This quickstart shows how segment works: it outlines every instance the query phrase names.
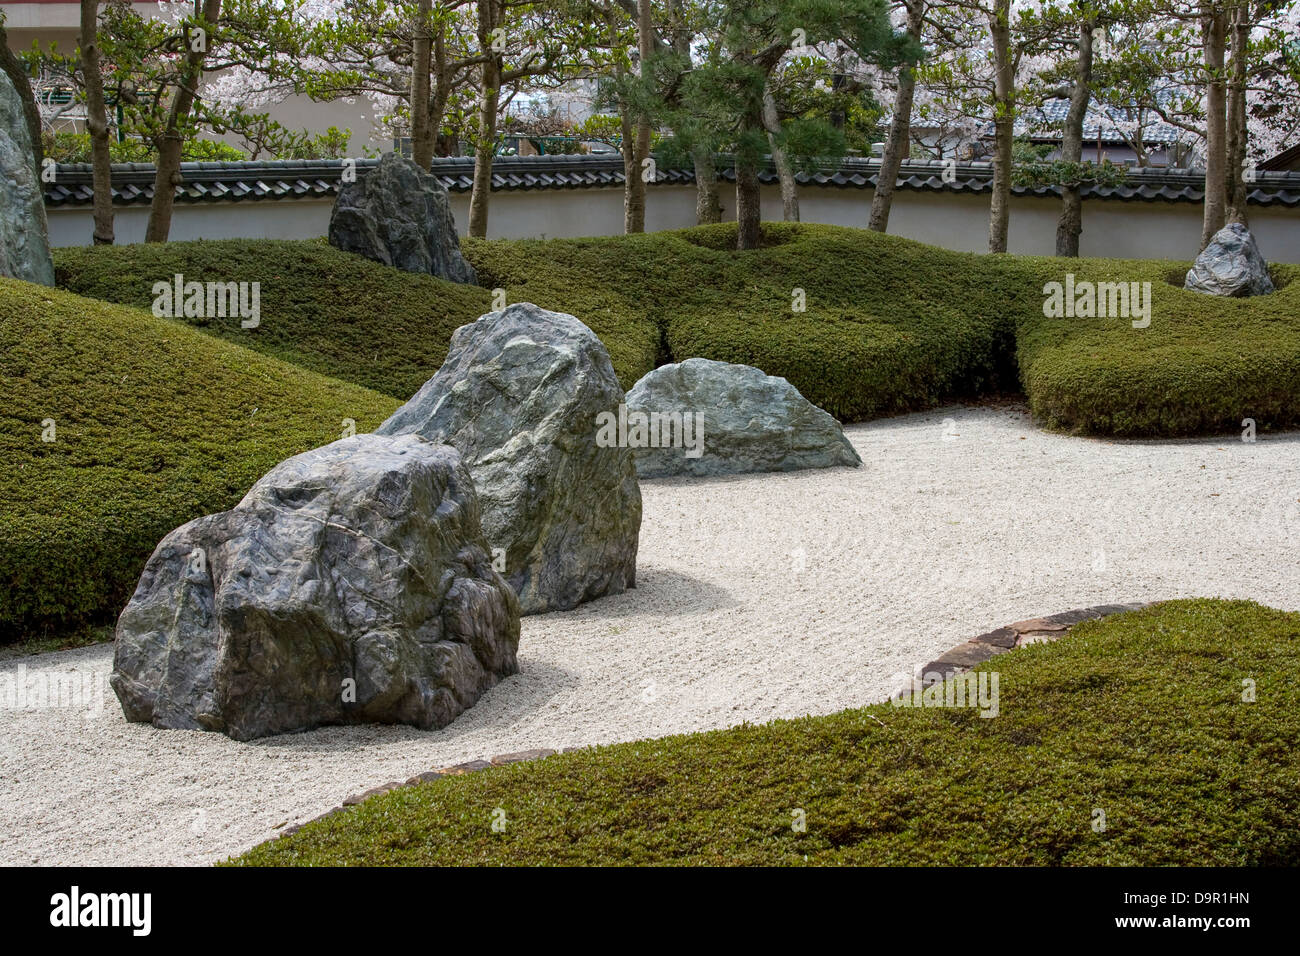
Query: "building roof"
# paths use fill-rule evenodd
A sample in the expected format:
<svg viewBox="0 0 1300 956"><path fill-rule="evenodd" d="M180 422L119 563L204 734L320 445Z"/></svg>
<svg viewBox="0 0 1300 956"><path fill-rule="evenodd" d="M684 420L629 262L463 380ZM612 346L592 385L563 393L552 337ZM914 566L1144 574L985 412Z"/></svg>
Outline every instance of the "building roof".
<svg viewBox="0 0 1300 956"><path fill-rule="evenodd" d="M1028 135L1033 139L1060 140L1069 109L1069 100L1059 98L1045 101L1041 106L1025 108L1017 118L1016 135ZM1117 144L1123 142L1116 129L1118 123L1132 122L1120 111L1094 102L1089 105L1085 118L1083 132L1084 144L1097 141L1099 135L1104 144ZM1144 125L1142 141L1149 146L1167 146L1187 139L1187 133L1153 115L1153 119Z"/></svg>
<svg viewBox="0 0 1300 956"><path fill-rule="evenodd" d="M1259 163L1257 167L1257 171L1300 171L1300 142Z"/></svg>
<svg viewBox="0 0 1300 956"><path fill-rule="evenodd" d="M278 199L331 199L337 194L346 160L310 160L183 163L176 198L179 203L259 201ZM572 189L621 187L624 181L621 157L602 155L499 157L493 163L492 191ZM1147 168L1129 170L1126 182L1114 187L1085 186L1084 197L1130 201L1200 203L1204 194L1204 174L1188 170ZM898 190L980 194L991 192L993 169L991 162L956 163L951 176L944 176L950 163L940 160L905 161L897 179ZM797 175L800 184L843 189L870 189L875 187L880 159L846 158L831 168ZM54 182L45 184L45 202L50 207L89 205L93 200L90 164L59 164ZM1261 172L1247 194L1251 204L1300 208L1300 172ZM115 205L147 204L152 201L154 172L153 164L123 164L112 167ZM473 157L435 158L431 168L451 193L468 193L473 185ZM693 169L660 169L658 185L693 185ZM1016 195L1060 196L1060 187L1014 188ZM356 174L361 178L377 165L378 159L357 159ZM768 168L759 175L763 183L777 182L776 174ZM734 182L734 172L728 168L719 173L724 181Z"/></svg>

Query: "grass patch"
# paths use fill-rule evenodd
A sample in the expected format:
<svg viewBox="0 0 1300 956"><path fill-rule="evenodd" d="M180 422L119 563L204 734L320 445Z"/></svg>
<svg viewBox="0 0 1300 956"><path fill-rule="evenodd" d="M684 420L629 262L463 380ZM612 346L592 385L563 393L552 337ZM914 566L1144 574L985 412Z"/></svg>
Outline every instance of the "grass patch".
<svg viewBox="0 0 1300 956"><path fill-rule="evenodd" d="M1000 716L983 720L972 710L904 709L884 704L837 714L603 747L398 789L260 846L232 861L244 865L848 865L1297 865L1300 857L1300 682L1300 616L1238 601L1176 601L1077 627L1065 641L1018 650L979 667L999 672ZM795 808L806 813L807 833L795 833L791 825ZM1256 681L1256 702L1241 701L1245 678ZM490 829L497 807L506 811L505 831ZM1105 811L1106 829L1093 831L1094 809Z"/></svg>
<svg viewBox="0 0 1300 956"><path fill-rule="evenodd" d="M230 508L259 477L284 458L340 438L343 419L354 418L358 430L371 430L399 404L392 399L223 342L179 322L15 280L0 280L0 458L6 463L0 478L0 642L49 637L51 630L108 619L124 606L151 551L168 531L197 516Z"/></svg>

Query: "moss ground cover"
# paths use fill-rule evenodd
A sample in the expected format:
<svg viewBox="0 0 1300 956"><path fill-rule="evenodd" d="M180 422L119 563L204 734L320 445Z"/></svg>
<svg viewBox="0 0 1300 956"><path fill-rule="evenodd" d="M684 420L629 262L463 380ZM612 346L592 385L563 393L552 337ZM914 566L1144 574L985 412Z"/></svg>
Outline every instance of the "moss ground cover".
<svg viewBox="0 0 1300 956"><path fill-rule="evenodd" d="M608 746L401 788L260 846L233 861L245 865L709 865L868 864L889 865L1294 865L1300 862L1300 746L1300 616L1241 601L1185 600L1080 625L1064 640L1004 654L977 669L999 672L999 715L985 719L975 709L899 708L887 703L824 716ZM1254 702L1243 700L1243 680L1254 680ZM508 822L501 833L491 827L499 807ZM1105 829L1094 828L1097 809L1105 813ZM806 832L791 826L802 810Z"/></svg>

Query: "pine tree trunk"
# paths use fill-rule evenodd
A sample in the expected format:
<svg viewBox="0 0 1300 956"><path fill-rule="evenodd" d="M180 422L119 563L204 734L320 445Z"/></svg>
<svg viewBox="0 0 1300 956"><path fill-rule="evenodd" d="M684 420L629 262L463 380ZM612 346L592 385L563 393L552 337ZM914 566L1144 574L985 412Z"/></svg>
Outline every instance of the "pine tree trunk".
<svg viewBox="0 0 1300 956"><path fill-rule="evenodd" d="M700 148L693 151L693 157L696 185L696 225L712 224L721 222L722 208L719 195L718 175L713 154L710 150Z"/></svg>
<svg viewBox="0 0 1300 956"><path fill-rule="evenodd" d="M722 210L715 158L712 149L698 144L692 151L696 190L696 225L721 223ZM685 5L684 0L669 0L669 14L671 30L671 46L674 52L685 59L690 59L692 32L686 21Z"/></svg>
<svg viewBox="0 0 1300 956"><path fill-rule="evenodd" d="M996 0L993 11L989 13L990 30L993 47L995 68L994 125L995 132L994 169L990 207L989 238L988 248L990 253L1006 253L1008 245L1012 152L1014 129L1014 80L1011 56L1010 0Z"/></svg>
<svg viewBox="0 0 1300 956"><path fill-rule="evenodd" d="M910 121L914 103L915 75L910 66L905 64L900 69L890 128L884 149L873 195L868 229L886 233L898 176L902 163L910 153ZM925 7L923 0L908 0L906 33L911 39L919 41L922 33Z"/></svg>
<svg viewBox="0 0 1300 956"><path fill-rule="evenodd" d="M620 151L623 162L624 174L624 230L626 234L644 230L644 204L645 184L641 177L640 151L639 146L640 142L638 125L633 119L626 104L619 104L620 128ZM639 216L641 229L634 228Z"/></svg>
<svg viewBox="0 0 1300 956"><path fill-rule="evenodd" d="M635 125L635 139L632 161L634 175L625 177L625 234L643 233L645 228L646 185L644 164L650 153L651 127L647 116L638 116ZM643 81L649 79L654 47L652 8L651 0L637 0L637 27L640 74ZM625 172L627 164L625 153Z"/></svg>
<svg viewBox="0 0 1300 956"><path fill-rule="evenodd" d="M409 107L412 144L412 159L422 169L429 169L433 155L436 137L436 128L430 123L431 111L432 34L431 17L432 0L417 0L417 20L414 26L412 54L412 70Z"/></svg>
<svg viewBox="0 0 1300 956"><path fill-rule="evenodd" d="M86 90L87 126L91 141L93 202L93 241L95 245L114 244L114 216L112 198L110 140L101 73L97 31L98 27L98 0L81 0L80 55Z"/></svg>
<svg viewBox="0 0 1300 956"><path fill-rule="evenodd" d="M471 237L485 238L487 234L488 212L493 161L496 143L497 119L500 91L501 59L491 51L492 33L496 26L497 0L478 0L478 36L481 48L488 56L482 65L477 138L475 149L474 175L470 203L468 233Z"/></svg>
<svg viewBox="0 0 1300 956"><path fill-rule="evenodd" d="M797 222L800 218L796 180L793 168L785 152L778 144L778 136L780 132L780 121L774 96L769 86L765 86L763 94L763 124L766 131L774 167L778 176L783 206L783 220L789 222Z"/></svg>
<svg viewBox="0 0 1300 956"><path fill-rule="evenodd" d="M1070 163L1080 163L1082 159L1083 132L1087 109L1091 96L1091 78L1093 58L1093 21L1087 19L1079 25L1078 48L1074 80L1064 127L1061 160ZM1056 234L1056 256L1078 257L1082 224L1081 185L1074 183L1063 186L1063 201Z"/></svg>
<svg viewBox="0 0 1300 956"><path fill-rule="evenodd" d="M1228 84L1226 111L1225 214L1226 220L1248 226L1247 189L1245 178L1245 167L1247 160L1247 119L1246 110L1247 60L1250 29L1250 20L1246 5L1233 8L1231 18L1231 44L1232 58Z"/></svg>
<svg viewBox="0 0 1300 956"><path fill-rule="evenodd" d="M746 161L737 157L736 169L737 247L740 251L759 248L761 236L761 190L757 166L751 161Z"/></svg>
<svg viewBox="0 0 1300 956"><path fill-rule="evenodd" d="M180 183L180 168L184 143L183 126L188 120L202 75L202 68L207 52L206 41L202 50L195 50L190 36L186 36L185 54L178 86L169 109L166 125L156 144L158 152L153 195L145 235L145 242L165 242L169 235L175 199L175 187ZM218 21L222 0L203 0L201 16L207 31L207 41L211 40L211 27Z"/></svg>
<svg viewBox="0 0 1300 956"><path fill-rule="evenodd" d="M1206 91L1206 172L1201 249L1205 248L1214 236L1225 224L1227 200L1226 84L1223 76L1226 36L1226 14L1209 0L1201 4L1202 16L1201 21L1204 64L1209 74Z"/></svg>
<svg viewBox="0 0 1300 956"><path fill-rule="evenodd" d="M643 120L626 124L624 155L625 183L624 198L624 234L644 233L645 229L646 186L644 160L649 156L650 127Z"/></svg>

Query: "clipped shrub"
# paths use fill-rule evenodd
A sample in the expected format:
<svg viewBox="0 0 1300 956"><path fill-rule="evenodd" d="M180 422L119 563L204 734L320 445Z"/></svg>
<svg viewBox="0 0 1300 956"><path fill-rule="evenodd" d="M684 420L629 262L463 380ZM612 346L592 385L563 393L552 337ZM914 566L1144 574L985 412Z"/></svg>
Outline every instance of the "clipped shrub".
<svg viewBox="0 0 1300 956"><path fill-rule="evenodd" d="M0 280L0 457L6 465L0 476L0 642L79 622L110 617L123 607L155 545L169 530L197 516L230 508L268 468L285 458L339 438L348 418L360 432L372 429L397 406L396 400L232 345L179 323L143 312L13 280Z"/></svg>

